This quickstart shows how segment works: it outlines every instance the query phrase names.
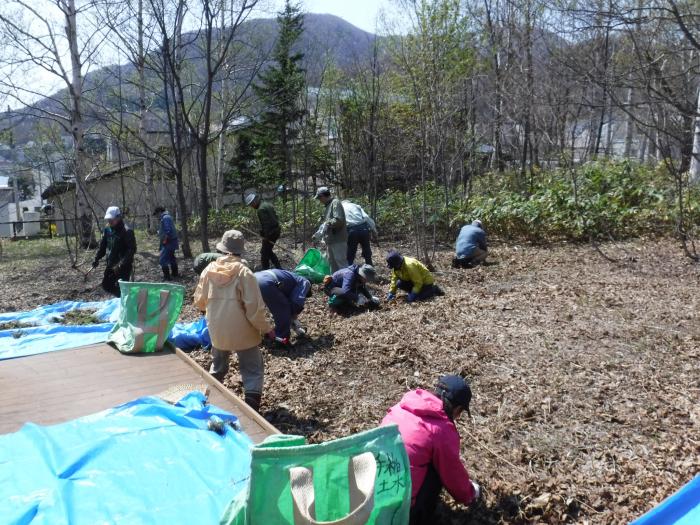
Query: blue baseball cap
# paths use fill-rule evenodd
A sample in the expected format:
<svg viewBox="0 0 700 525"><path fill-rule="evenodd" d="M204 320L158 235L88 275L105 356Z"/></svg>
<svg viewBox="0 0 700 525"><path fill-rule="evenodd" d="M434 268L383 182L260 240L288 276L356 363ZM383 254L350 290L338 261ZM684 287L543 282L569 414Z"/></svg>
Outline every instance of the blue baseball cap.
<svg viewBox="0 0 700 525"><path fill-rule="evenodd" d="M472 397L472 393L469 385L462 377L455 375L444 375L439 378L436 387L436 394L446 399L454 406L462 406L471 417L469 405Z"/></svg>

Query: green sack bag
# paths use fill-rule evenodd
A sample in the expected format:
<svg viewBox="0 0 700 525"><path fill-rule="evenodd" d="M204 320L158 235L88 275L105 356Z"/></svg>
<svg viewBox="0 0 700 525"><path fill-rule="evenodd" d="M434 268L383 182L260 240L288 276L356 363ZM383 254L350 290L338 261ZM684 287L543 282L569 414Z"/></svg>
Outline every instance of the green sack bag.
<svg viewBox="0 0 700 525"><path fill-rule="evenodd" d="M317 284L321 284L325 276L331 274L330 266L326 258L322 255L320 251L314 248L310 248L305 254L295 269L294 272L308 279L313 283Z"/></svg>
<svg viewBox="0 0 700 525"><path fill-rule="evenodd" d="M408 458L396 424L370 430L362 433L317 445L306 445L303 436L273 436L252 450L251 475L249 489L231 503L220 521L221 525L405 525L409 522L411 496L411 479Z"/></svg>
<svg viewBox="0 0 700 525"><path fill-rule="evenodd" d="M160 351L169 346L167 339L180 314L184 300L185 292L185 287L177 284L131 282L119 281L121 293L119 318L110 332L107 341L123 353L150 353Z"/></svg>

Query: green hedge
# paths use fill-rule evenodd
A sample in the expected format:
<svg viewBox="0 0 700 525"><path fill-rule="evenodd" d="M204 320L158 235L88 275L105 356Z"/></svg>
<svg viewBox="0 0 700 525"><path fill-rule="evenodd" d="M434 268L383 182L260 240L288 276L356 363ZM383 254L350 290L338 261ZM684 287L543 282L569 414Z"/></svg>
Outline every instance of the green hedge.
<svg viewBox="0 0 700 525"><path fill-rule="evenodd" d="M471 193L468 198L460 194L449 195L446 203L444 188L431 184L408 192L390 191L381 196L377 203L376 221L382 234L397 237L410 235L421 219L422 204L426 202L426 226L431 234L434 228L439 238L451 242L460 226L477 218L481 219L489 233L508 240L543 242L566 240L575 241L671 234L676 230L678 222L678 204L676 183L662 167L652 167L627 162L600 161L586 164L572 170L556 169L533 174L527 182L527 191L515 189L518 173L488 174L475 179ZM257 231L257 220L252 209L239 205L210 215L210 231L217 236L227 229L243 227ZM685 226L695 230L700 222L700 188L685 192ZM291 201L278 198L274 202L285 233L292 230ZM309 199L307 212L308 236L312 234L320 221L323 209L317 201ZM349 198L370 212L369 198L361 195ZM303 203L298 201L297 227L300 234L303 226ZM192 218L193 231L198 231L198 218Z"/></svg>

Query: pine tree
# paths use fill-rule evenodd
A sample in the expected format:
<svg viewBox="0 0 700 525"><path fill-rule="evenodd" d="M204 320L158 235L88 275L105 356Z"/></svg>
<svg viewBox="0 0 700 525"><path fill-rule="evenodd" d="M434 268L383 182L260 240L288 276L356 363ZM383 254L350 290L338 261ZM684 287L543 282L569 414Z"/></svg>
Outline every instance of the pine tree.
<svg viewBox="0 0 700 525"><path fill-rule="evenodd" d="M294 142L299 133L299 124L304 115L301 105L301 99L305 86L305 73L301 65L304 54L294 49L303 31L303 15L298 5L286 0L284 10L278 14L279 35L273 51L273 63L261 76L261 82L254 86L254 90L263 108L263 112L256 130L258 147L262 162L258 166L258 172L263 171L274 177L279 176L278 181L286 184L288 188L295 188L292 166ZM296 217L295 200L292 204L292 213ZM294 234L296 239L296 221Z"/></svg>

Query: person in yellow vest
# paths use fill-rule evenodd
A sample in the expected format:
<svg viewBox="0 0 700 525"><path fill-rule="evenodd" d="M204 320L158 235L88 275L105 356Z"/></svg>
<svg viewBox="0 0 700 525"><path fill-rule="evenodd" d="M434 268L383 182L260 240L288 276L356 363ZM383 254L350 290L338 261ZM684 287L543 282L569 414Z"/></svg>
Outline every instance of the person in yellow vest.
<svg viewBox="0 0 700 525"><path fill-rule="evenodd" d="M226 231L215 249L224 255L209 264L202 273L194 294L194 305L205 314L212 343L212 352L213 362L209 372L218 380L222 382L228 372L230 355L233 351L237 354L246 403L254 409L259 410L263 390L264 364L260 346L263 334L274 341L275 334L266 317L266 307L255 276L251 270L243 264L241 257L244 247L244 239L241 232L234 230Z"/></svg>
<svg viewBox="0 0 700 525"><path fill-rule="evenodd" d="M398 289L408 292L407 302L423 301L432 297L444 295L443 291L439 287L434 284L434 278L432 274L425 265L416 259L404 256L392 249L388 254L386 258L387 265L391 270L391 279L390 290L387 296L387 300L391 301L395 299Z"/></svg>

